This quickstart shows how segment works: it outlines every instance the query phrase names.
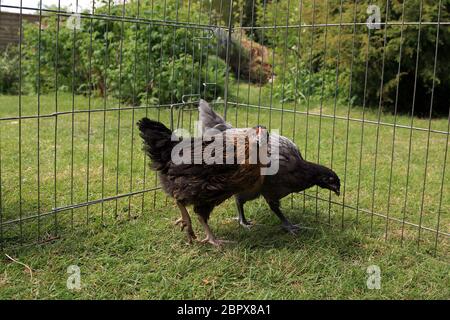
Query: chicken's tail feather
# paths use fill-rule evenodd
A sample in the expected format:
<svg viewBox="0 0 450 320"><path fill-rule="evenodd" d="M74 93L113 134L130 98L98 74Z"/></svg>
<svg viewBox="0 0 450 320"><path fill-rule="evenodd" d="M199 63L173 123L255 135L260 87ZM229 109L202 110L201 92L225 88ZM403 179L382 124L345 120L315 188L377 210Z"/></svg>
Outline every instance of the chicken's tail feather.
<svg viewBox="0 0 450 320"><path fill-rule="evenodd" d="M213 128L222 131L232 128L231 124L226 123L224 119L219 115L215 112L213 110L205 100L201 99L199 105L199 119L202 126L202 133L211 128Z"/></svg>
<svg viewBox="0 0 450 320"><path fill-rule="evenodd" d="M140 136L144 141L144 145L143 149L152 161L152 165L155 170L163 170L171 158L171 151L176 142L172 141L171 137L173 132L163 124L159 122L146 118L142 118L137 124L140 131Z"/></svg>

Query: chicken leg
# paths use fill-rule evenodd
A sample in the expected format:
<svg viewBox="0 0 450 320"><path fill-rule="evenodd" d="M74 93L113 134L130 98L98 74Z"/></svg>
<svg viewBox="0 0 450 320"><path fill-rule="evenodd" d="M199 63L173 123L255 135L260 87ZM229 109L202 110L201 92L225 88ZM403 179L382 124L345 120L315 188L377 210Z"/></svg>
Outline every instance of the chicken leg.
<svg viewBox="0 0 450 320"><path fill-rule="evenodd" d="M237 207L238 215L238 220L240 225L248 229L250 229L253 225L253 223L245 218L244 211L244 205L247 201L255 199L259 197L259 192L254 190L250 190L237 195L235 195L235 202Z"/></svg>
<svg viewBox="0 0 450 320"><path fill-rule="evenodd" d="M205 229L206 237L205 239L201 240L201 243L209 243L219 248L222 244L227 243L232 243L235 241L224 240L215 238L215 237L210 228L205 218L198 214L198 218L200 222L204 228Z"/></svg>
<svg viewBox="0 0 450 320"><path fill-rule="evenodd" d="M197 206L193 208L195 209L194 210L197 214L199 221L202 225L204 229L206 234L206 238L202 240L201 239L201 243L209 243L217 247L219 247L223 244L233 242L231 241L224 240L218 239L216 239L209 226L207 222L211 213L213 209L213 207L207 206Z"/></svg>
<svg viewBox="0 0 450 320"><path fill-rule="evenodd" d="M182 217L178 219L175 223L177 225L181 224L181 230L185 230L183 229L186 228L187 238L188 236L188 242L191 243L193 239L196 239L196 236L193 230L191 220L188 212L185 206L183 205L178 201L177 202L177 206L179 207L181 214Z"/></svg>
<svg viewBox="0 0 450 320"><path fill-rule="evenodd" d="M250 229L253 225L252 223L245 218L244 211L244 207L245 201L241 199L237 196L235 196L235 201L238 212L238 220L240 225L248 229Z"/></svg>
<svg viewBox="0 0 450 320"><path fill-rule="evenodd" d="M300 229L301 228L297 225L292 224L289 220L285 217L280 208L280 201L278 200L270 200L266 199L267 202L272 211L274 212L281 221L282 223L282 228L292 234L297 234Z"/></svg>

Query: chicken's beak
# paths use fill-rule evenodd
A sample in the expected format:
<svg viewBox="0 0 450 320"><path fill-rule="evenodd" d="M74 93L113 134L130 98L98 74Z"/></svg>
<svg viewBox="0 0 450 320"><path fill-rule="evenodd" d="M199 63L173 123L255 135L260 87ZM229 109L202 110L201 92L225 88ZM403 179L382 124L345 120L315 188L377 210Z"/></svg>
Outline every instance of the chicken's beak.
<svg viewBox="0 0 450 320"><path fill-rule="evenodd" d="M340 196L340 186L333 185L331 189L337 196Z"/></svg>

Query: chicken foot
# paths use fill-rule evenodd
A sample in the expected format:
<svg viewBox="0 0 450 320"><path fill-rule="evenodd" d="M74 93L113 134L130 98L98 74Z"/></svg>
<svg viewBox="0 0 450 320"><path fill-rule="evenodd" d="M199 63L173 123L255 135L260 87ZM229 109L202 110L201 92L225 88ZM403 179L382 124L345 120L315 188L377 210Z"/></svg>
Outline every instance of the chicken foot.
<svg viewBox="0 0 450 320"><path fill-rule="evenodd" d="M286 230L288 232L294 235L298 234L298 232L302 229L311 229L313 228L304 227L297 224L293 224L285 217L280 208L280 204L279 200L268 200L266 199L267 202L272 211L274 212L281 221L282 225L282 228Z"/></svg>
<svg viewBox="0 0 450 320"><path fill-rule="evenodd" d="M238 213L238 220L240 225L245 228L250 229L253 225L253 223L245 218L244 211L244 201L243 201L237 197L235 202L237 207Z"/></svg>
<svg viewBox="0 0 450 320"><path fill-rule="evenodd" d="M175 225L181 225L181 230L183 231L186 227L186 231L189 243L192 243L192 240L197 238L193 230L191 220L188 212L185 206L181 204L181 203L177 201L177 206L179 207L181 214L181 218L178 219L175 223Z"/></svg>
<svg viewBox="0 0 450 320"><path fill-rule="evenodd" d="M204 227L206 235L206 238L200 241L202 243L209 243L219 248L222 244L227 243L232 243L235 241L216 239L209 226L205 218L198 214L198 218L203 227Z"/></svg>

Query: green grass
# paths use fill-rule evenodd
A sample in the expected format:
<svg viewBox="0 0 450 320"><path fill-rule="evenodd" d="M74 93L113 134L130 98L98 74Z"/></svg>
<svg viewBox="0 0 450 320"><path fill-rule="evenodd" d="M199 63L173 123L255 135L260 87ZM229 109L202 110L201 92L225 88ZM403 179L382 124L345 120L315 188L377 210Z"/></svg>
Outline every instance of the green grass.
<svg viewBox="0 0 450 320"><path fill-rule="evenodd" d="M113 223L104 228L96 227L90 230L77 231L56 242L8 253L33 268L33 279L25 268L4 258L0 265L0 298L5 298L120 299L176 299L300 299L304 298L351 299L369 298L430 299L435 298L446 299L450 297L448 264L427 254L417 253L415 245L402 247L367 237L362 232L351 229L344 231L314 223L310 211L299 217L296 210L286 211L293 220L315 228L294 237L282 232L275 217L268 214L268 210L253 203L249 209L252 218L262 224L249 231L240 229L232 218L233 204L228 202L215 212L211 223L218 236L235 240L238 244L230 244L219 250L207 245L185 244L185 235L171 224L179 214L172 205L154 210L135 220ZM81 271L81 291L73 292L66 288L68 265L78 265ZM381 290L369 290L366 286L367 277L366 270L369 265L378 265L381 269Z"/></svg>
<svg viewBox="0 0 450 320"><path fill-rule="evenodd" d="M283 208L291 220L314 228L294 237L284 233L268 207L260 200L247 204L248 217L259 224L249 231L242 230L233 219L235 209L231 199L217 208L211 219L212 228L220 237L238 241L219 250L199 244L185 245L185 235L171 224L179 216L171 200L159 192L152 192L52 214L54 208L150 188L156 185L154 174L146 170L140 140L133 122L145 115L169 123L168 109L143 108L118 111L68 114L58 116L55 165L55 117L41 118L39 126L37 119L4 120L0 123L2 236L4 240L5 252L33 268L33 279L22 265L4 258L0 264L0 298L281 298L449 298L448 238L442 235L437 238L437 257L433 256L437 233L422 229L420 235L417 227L349 208L356 207L391 217L450 233L449 158L443 177L444 155L448 136L431 132L425 191L422 203L428 135L426 131L412 130L412 148L409 152L410 129L397 128L393 162L391 195L388 203L393 128L366 123L361 143L362 124L358 122L298 114L284 112L252 109L242 105L228 109L228 120L238 126L258 123L278 129L296 142L307 159L333 166L343 182L345 194L339 198L323 190L310 189L307 197L296 195L283 200ZM102 109L104 100L76 96L73 105L71 96L62 92L58 98L58 111ZM82 271L82 291L72 292L66 289L67 266L77 264ZM366 289L366 268L373 263L381 267L382 290ZM18 113L18 97L2 96L0 100L0 118L16 117ZM320 102L282 105L273 100L273 108L321 113ZM24 96L22 100L22 117L38 113L37 96ZM345 117L362 118L362 109L338 103L335 114ZM40 114L55 113L55 96L45 95L40 98ZM198 113L185 111L180 120L182 126L193 128ZM447 119L433 119L431 129L447 131ZM250 87L250 104L259 104L259 87ZM20 245L53 238L56 234L62 238L46 244L20 247ZM334 114L333 102L326 101L321 109L324 114ZM408 195L405 207L405 187L409 153L410 169ZM270 106L268 91L264 88L260 99L263 106ZM429 128L427 119L414 119L414 127ZM247 101L247 85L239 87L240 101ZM367 110L364 118L377 121L376 110ZM381 122L394 123L394 116L381 113ZM409 126L409 116L399 116L396 123ZM107 109L119 107L116 101L108 98ZM19 157L19 126L21 130L21 157ZM20 201L19 160L22 174ZM375 150L378 154L375 173ZM56 167L56 201L54 196ZM194 226L201 235L200 225ZM441 181L444 187L441 200ZM15 222L20 217L27 220Z"/></svg>

